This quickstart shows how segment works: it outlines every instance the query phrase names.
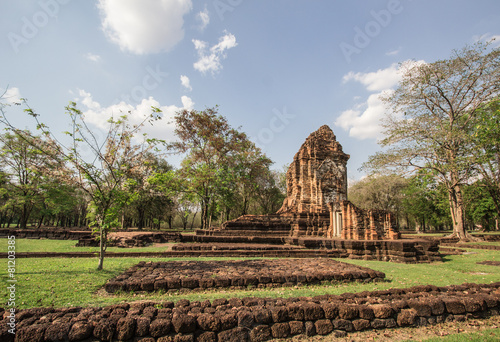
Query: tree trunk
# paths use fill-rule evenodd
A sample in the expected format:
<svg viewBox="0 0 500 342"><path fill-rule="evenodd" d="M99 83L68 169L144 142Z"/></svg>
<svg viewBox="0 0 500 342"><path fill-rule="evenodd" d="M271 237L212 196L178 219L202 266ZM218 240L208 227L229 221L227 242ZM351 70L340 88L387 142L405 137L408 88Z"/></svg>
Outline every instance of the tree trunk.
<svg viewBox="0 0 500 342"><path fill-rule="evenodd" d="M25 203L24 202L23 206L19 221L20 228L23 229L27 228L27 223L29 214L27 204Z"/></svg>
<svg viewBox="0 0 500 342"><path fill-rule="evenodd" d="M186 211L185 211L180 214L182 214L181 216L181 220L183 228L183 230L186 230L187 229L188 219L188 215Z"/></svg>
<svg viewBox="0 0 500 342"><path fill-rule="evenodd" d="M104 228L100 227L100 242L99 246L100 248L99 261L98 265L97 270L102 270L103 268L104 254L104 250L103 233L103 229Z"/></svg>
<svg viewBox="0 0 500 342"><path fill-rule="evenodd" d="M191 223L191 229L195 228L194 227L195 218L196 218L198 211L196 211L195 213L194 211L193 217Z"/></svg>
<svg viewBox="0 0 500 342"><path fill-rule="evenodd" d="M201 229L208 229L209 225L209 204L207 199L205 198L203 198L201 204L202 211L201 214Z"/></svg>
<svg viewBox="0 0 500 342"><path fill-rule="evenodd" d="M36 229L40 229L42 225L44 217L44 215L42 215L41 218L40 218L38 223Z"/></svg>
<svg viewBox="0 0 500 342"><path fill-rule="evenodd" d="M139 207L138 209L137 207L137 212L138 216L137 225L138 230L142 230L144 228L145 224L145 210L143 207Z"/></svg>
<svg viewBox="0 0 500 342"><path fill-rule="evenodd" d="M103 264L105 256L106 247L107 241L107 234L101 223L100 228L100 233L99 231L100 240L99 247L100 251L99 256L99 261L98 265L97 270L102 270L103 268Z"/></svg>
<svg viewBox="0 0 500 342"><path fill-rule="evenodd" d="M465 228L465 214L462 194L461 189L459 185L455 185L453 188L449 189L449 195L450 209L452 218L453 226L453 235L457 236L461 242L467 240L467 236Z"/></svg>

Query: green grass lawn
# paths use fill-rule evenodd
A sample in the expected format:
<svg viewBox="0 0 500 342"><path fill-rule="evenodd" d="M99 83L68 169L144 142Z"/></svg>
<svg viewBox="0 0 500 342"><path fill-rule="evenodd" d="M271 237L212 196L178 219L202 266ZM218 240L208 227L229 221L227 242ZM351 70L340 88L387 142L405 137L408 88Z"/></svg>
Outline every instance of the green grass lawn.
<svg viewBox="0 0 500 342"><path fill-rule="evenodd" d="M500 246L500 241L489 241L491 242L486 241L482 241L480 242L468 242L464 244L469 245L476 245L493 246Z"/></svg>
<svg viewBox="0 0 500 342"><path fill-rule="evenodd" d="M75 247L77 241L73 240L59 240L37 239L16 239L16 252L99 252L99 247ZM163 252L170 249L174 243L169 243L161 246L161 247L150 246L146 247L125 248L113 247L108 247L106 251L113 252ZM3 238L0 238L0 251L6 251L7 239Z"/></svg>
<svg viewBox="0 0 500 342"><path fill-rule="evenodd" d="M495 342L500 341L500 329L487 329L481 332L471 333L466 333L452 334L447 336L441 337L436 337L424 340L427 342Z"/></svg>
<svg viewBox="0 0 500 342"><path fill-rule="evenodd" d="M147 260L162 261L181 260L219 260L223 258L109 258L104 261L104 271L96 271L98 258L20 258L16 260L17 295L16 306L20 308L47 306L63 307L68 306L102 306L124 301L145 300L169 300L176 301L180 299L199 300L220 298L257 296L262 297L292 297L378 290L396 287L409 287L422 284L433 284L439 286L466 283L487 283L500 281L500 268L496 266L480 265L475 263L487 260L500 261L500 252L496 251L469 249L470 254L446 256L443 263L423 264L402 264L374 261L365 261L345 259L337 260L368 267L385 273L388 281L379 283L357 284L312 285L303 287L287 287L264 290L216 290L178 294L166 293L143 294L139 293L124 293L110 296L98 291L106 282L140 261ZM75 241L29 240L18 239L16 243L16 251L45 251L49 248L67 251ZM7 260L3 259L0 263L0 277L5 285L7 278ZM7 302L7 292L4 288L0 293L2 304ZM0 239L0 251L7 251L6 239ZM145 250L137 248L129 251Z"/></svg>

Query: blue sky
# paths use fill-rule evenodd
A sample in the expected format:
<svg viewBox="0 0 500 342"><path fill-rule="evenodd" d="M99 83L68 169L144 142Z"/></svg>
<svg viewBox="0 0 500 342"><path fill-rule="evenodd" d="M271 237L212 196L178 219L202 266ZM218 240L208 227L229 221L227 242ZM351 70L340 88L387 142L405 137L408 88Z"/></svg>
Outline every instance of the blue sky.
<svg viewBox="0 0 500 342"><path fill-rule="evenodd" d="M110 114L131 110L136 121L149 112L150 105L161 107L165 118L146 130L150 135L168 140L173 140L172 115L181 108L193 108L197 110L219 105L220 114L226 116L233 127L241 127L275 163L277 170L290 161L307 136L325 123L333 129L345 152L352 156L348 164L348 178L357 180L364 175L357 170L368 157L379 149L376 140L382 137L378 122L386 113L378 95L395 87L399 79L398 63L410 60L430 62L449 57L452 51L477 41L500 37L500 2L496 0L467 1L387 0L382 1L214 0L108 0L88 1L66 0L26 0L0 2L0 88L9 88L3 102L9 102L23 96L55 133L67 130L69 122L63 108L74 99L98 132ZM7 112L16 124L29 127L29 121L18 108L8 107Z"/></svg>

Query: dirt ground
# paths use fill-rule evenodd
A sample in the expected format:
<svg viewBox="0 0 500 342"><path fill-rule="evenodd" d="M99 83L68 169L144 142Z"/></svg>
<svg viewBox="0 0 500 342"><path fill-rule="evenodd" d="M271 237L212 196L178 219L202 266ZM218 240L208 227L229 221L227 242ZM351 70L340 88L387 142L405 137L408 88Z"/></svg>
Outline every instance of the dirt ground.
<svg viewBox="0 0 500 342"><path fill-rule="evenodd" d="M273 342L283 341L290 342L327 342L331 341L352 342L359 342L374 341L381 342L420 341L424 341L431 338L441 337L453 334L462 333L472 333L489 329L496 329L500 328L500 316L494 316L488 319L472 319L465 322L454 322L437 324L424 327L411 328L385 329L351 333L346 337L340 338L335 338L333 334L322 336L306 337L302 335L287 339L273 340Z"/></svg>

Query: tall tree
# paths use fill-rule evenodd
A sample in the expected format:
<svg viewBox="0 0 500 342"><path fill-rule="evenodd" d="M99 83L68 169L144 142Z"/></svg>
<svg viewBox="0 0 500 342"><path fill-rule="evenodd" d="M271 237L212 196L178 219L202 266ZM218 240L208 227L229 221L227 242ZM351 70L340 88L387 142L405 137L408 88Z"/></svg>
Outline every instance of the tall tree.
<svg viewBox="0 0 500 342"><path fill-rule="evenodd" d="M488 191L488 187L483 184L485 180L479 180L464 188L464 200L467 208L466 217L472 227L476 229L478 228L484 231L487 230L498 230L498 214L492 197Z"/></svg>
<svg viewBox="0 0 500 342"><path fill-rule="evenodd" d="M271 163L248 138L245 134L231 127L225 118L218 114L218 107L202 111L182 110L175 115L177 141L169 145L176 152L186 154L178 173L185 182L184 188L195 195L200 203L202 228L206 229L210 226L211 220L223 202L231 203L233 198L237 182L241 181L247 167L244 161L248 157L252 162Z"/></svg>
<svg viewBox="0 0 500 342"><path fill-rule="evenodd" d="M367 209L375 209L391 211L398 214L401 209L401 204L403 197L403 191L407 185L408 180L398 175L391 174L389 175L372 175L357 182L349 187L349 200L361 207Z"/></svg>
<svg viewBox="0 0 500 342"><path fill-rule="evenodd" d="M58 148L53 141L49 139L42 139L41 137L32 135L31 132L18 130L14 132L7 132L0 135L0 161L10 180L11 187L14 191L10 193L10 204L19 209L19 222L20 228L26 228L29 218L34 207L37 203L43 200L41 193L41 188L44 182L47 182L51 174L58 173L63 170L62 163L53 152ZM43 150L51 151L53 155L45 154ZM29 141L23 138L28 135L32 138Z"/></svg>
<svg viewBox="0 0 500 342"><path fill-rule="evenodd" d="M402 210L406 218L409 226L411 219L415 221L417 231L424 231L429 227L434 227L441 230L445 227L452 227L446 190L441 185L437 183L435 178L424 173L422 174L417 174L408 179L408 183L403 191Z"/></svg>
<svg viewBox="0 0 500 342"><path fill-rule="evenodd" d="M498 98L483 106L478 112L478 119L471 135L473 142L474 154L477 159L478 169L483 181L481 184L486 188L496 209L497 215L497 223L500 218L500 99Z"/></svg>
<svg viewBox="0 0 500 342"><path fill-rule="evenodd" d="M371 157L364 167L377 170L394 167L400 170L423 170L437 177L448 191L449 207L453 223L454 235L463 240L470 238L466 232L464 222L465 212L462 189L472 176L477 165L472 154L470 135L478 117L478 110L500 94L500 49L491 49L488 44L477 43L454 52L450 59L437 61L433 63L406 63L401 66L402 78L396 90L382 98L392 111L383 122L386 138L381 141L381 145L389 148Z"/></svg>
<svg viewBox="0 0 500 342"><path fill-rule="evenodd" d="M170 198L171 192L167 193L163 183L161 187L157 186L158 179L172 172L172 167L161 155L153 153L148 153L143 156L143 162L141 166L131 170L128 176L128 180L126 184L126 190L129 196L129 205L123 210L135 211L137 229L142 230L145 226L148 215L157 219L165 215L166 210L174 201Z"/></svg>

